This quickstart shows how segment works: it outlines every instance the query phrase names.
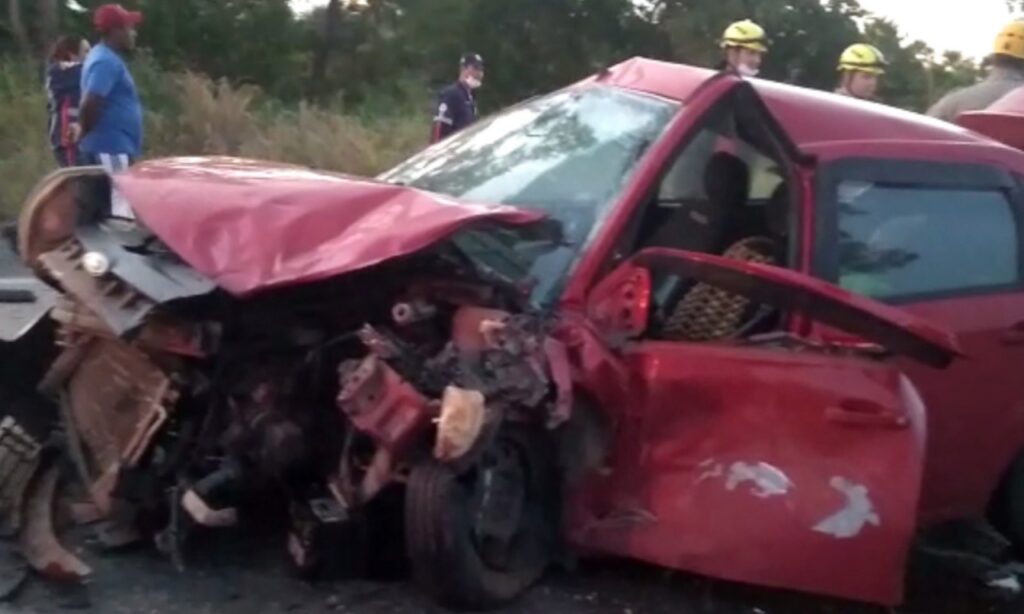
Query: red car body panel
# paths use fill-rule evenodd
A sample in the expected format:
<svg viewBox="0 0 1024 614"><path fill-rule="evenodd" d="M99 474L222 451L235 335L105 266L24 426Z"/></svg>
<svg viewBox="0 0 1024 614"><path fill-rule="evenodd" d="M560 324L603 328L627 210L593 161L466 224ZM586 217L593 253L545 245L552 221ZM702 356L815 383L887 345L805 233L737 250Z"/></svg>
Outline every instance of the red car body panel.
<svg viewBox="0 0 1024 614"><path fill-rule="evenodd" d="M968 358L956 362L947 372L916 365L907 366L930 412L926 476L920 508L921 521L930 522L984 515L1011 460L1024 450L1024 382L1014 370L1024 357L1024 346L1006 340L1024 318L1024 292L972 297L900 306L958 334ZM812 273L816 239L817 171L830 162L853 158L907 160L986 165L1024 177L1024 153L965 128L892 107L752 78L750 82L799 149L813 158L810 164L798 170L802 187L801 244L796 264L801 272ZM643 205L646 192L704 113L739 80L730 76L711 80L714 71L640 58L629 60L579 85L597 82L685 102L685 109L651 149L606 225L606 231L594 241L594 249L584 257L564 297L568 305L579 304L597 281L621 231ZM986 133L995 136L1007 125L1009 110L1020 106L1009 95L989 120L996 122ZM790 329L803 334L818 334L809 319L795 317ZM981 381L981 387L963 384Z"/></svg>
<svg viewBox="0 0 1024 614"><path fill-rule="evenodd" d="M685 106L647 152L574 269L562 297L563 325L555 335L565 344L576 388L610 413L616 434L607 467L572 494L568 511L570 539L582 549L619 555L724 578L886 603L899 601L906 554L921 511L927 519L983 513L1002 470L1024 443L1024 394L991 361L1020 364L1010 345L996 345L993 327L1011 327L1024 313L1024 295L967 299L890 309L811 278L815 240L816 171L831 161L854 157L929 160L993 165L1024 175L1024 155L958 127L883 106L759 80L750 81L795 146L809 157L797 164L793 174L802 191L796 272L727 262L713 256L687 254L687 274L756 294L759 300L787 299L786 308L803 312L790 319L790 332L826 336L821 321L936 365L959 353L961 335L966 356L949 373L910 363L883 364L863 358L715 343L610 342L615 326L628 337L641 327L644 276L622 268L607 276L619 240L662 172L706 111L744 81L702 69L637 58L576 85L596 82L681 101ZM191 265L235 295L319 280L420 250L479 220L529 224L539 216L512 208L471 205L408 188L279 166L203 160L144 163L116 180L142 221ZM639 292L616 292L618 282L634 283ZM627 314L616 308L634 302Z"/></svg>
<svg viewBox="0 0 1024 614"><path fill-rule="evenodd" d="M711 284L889 346L930 364L946 364L961 351L956 338L915 316L786 269L672 249L656 248L643 250L604 279L591 293L587 319L597 330L579 326L572 342L577 364L585 364L576 384L604 407L617 408L614 452L606 470L577 492L569 508L570 539L579 547L734 580L797 589L874 602L899 603L907 553L915 532L924 455L926 424L925 409L912 383L895 368L860 358L741 345L645 341L627 344L622 352L608 352L596 337L638 336L638 314L645 313L650 295L648 267Z"/></svg>
<svg viewBox="0 0 1024 614"><path fill-rule="evenodd" d="M142 163L114 179L117 187L131 204L139 219L192 267L232 294L245 295L280 286L315 282L422 250L472 223L490 220L514 224L536 221L542 216L510 207L475 205L411 188L289 166L224 158L179 158Z"/></svg>
<svg viewBox="0 0 1024 614"><path fill-rule="evenodd" d="M985 109L981 110L962 113L956 119L956 123L964 127L989 136L1016 149L1024 149L1024 93L1019 88L1012 91Z"/></svg>
<svg viewBox="0 0 1024 614"><path fill-rule="evenodd" d="M925 424L923 407L909 382L894 370L865 362L772 350L679 343L641 343L627 350L620 365L631 374L627 403L621 407L615 453L606 474L592 479L573 499L567 524L571 541L582 549L634 558L732 580L811 591L882 603L900 601L906 553L915 531ZM866 424L845 418L864 409L904 420Z"/></svg>

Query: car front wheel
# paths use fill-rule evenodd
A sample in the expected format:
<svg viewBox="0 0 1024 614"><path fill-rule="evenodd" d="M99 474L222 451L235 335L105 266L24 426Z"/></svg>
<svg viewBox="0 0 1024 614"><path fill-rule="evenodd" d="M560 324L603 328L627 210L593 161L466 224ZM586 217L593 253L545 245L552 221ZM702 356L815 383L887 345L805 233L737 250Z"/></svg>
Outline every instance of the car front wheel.
<svg viewBox="0 0 1024 614"><path fill-rule="evenodd" d="M540 578L552 559L557 541L558 513L558 489L546 434L541 431L521 435L500 434L472 467L460 472L440 463L428 462L414 468L408 482L405 505L407 550L416 582L445 606L460 609L486 609L496 607L517 597Z"/></svg>

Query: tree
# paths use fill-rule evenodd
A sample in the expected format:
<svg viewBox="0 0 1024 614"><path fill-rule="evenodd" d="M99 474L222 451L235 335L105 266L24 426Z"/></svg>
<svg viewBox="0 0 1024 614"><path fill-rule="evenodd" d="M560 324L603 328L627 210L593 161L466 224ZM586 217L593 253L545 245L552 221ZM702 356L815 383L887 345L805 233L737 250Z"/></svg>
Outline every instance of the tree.
<svg viewBox="0 0 1024 614"><path fill-rule="evenodd" d="M22 9L20 0L8 0L8 23L9 29L19 48L24 55L30 55L32 51L32 44L22 16Z"/></svg>
<svg viewBox="0 0 1024 614"><path fill-rule="evenodd" d="M934 53L926 44L917 41L904 45L900 32L893 22L883 19L872 19L866 23L864 35L865 40L879 48L890 62L882 86L882 97L888 103L899 107L922 111L928 106L933 96L933 86L926 68Z"/></svg>
<svg viewBox="0 0 1024 614"><path fill-rule="evenodd" d="M331 51L335 43L341 17L341 0L330 0L325 10L325 23L322 33L321 39L317 45L314 56L308 89L310 97L322 96L325 91L327 66Z"/></svg>
<svg viewBox="0 0 1024 614"><path fill-rule="evenodd" d="M765 27L771 43L762 74L768 78L830 90L835 84L835 63L844 47L860 37L855 19L866 15L855 0L834 0L824 3L819 0L792 0L785 2L765 2L751 3L744 0L721 0L711 3L694 0L664 0L657 18L671 40L673 58L688 63L715 67L721 62L722 52L718 43L727 25L733 21L749 17Z"/></svg>

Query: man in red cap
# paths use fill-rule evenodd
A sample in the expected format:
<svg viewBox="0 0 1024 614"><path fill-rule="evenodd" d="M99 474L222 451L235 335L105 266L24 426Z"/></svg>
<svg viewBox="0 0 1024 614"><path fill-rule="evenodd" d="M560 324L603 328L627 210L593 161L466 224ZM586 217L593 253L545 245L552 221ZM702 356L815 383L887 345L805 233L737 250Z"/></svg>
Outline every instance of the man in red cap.
<svg viewBox="0 0 1024 614"><path fill-rule="evenodd" d="M136 27L142 20L142 13L128 10L118 4L105 4L96 9L93 19L102 40L89 53L84 63L81 82L82 100L79 113L79 148L88 164L102 165L110 175L123 171L141 155L143 132L143 111L137 89L124 58L135 47ZM131 209L116 191L112 196L112 214L132 218Z"/></svg>

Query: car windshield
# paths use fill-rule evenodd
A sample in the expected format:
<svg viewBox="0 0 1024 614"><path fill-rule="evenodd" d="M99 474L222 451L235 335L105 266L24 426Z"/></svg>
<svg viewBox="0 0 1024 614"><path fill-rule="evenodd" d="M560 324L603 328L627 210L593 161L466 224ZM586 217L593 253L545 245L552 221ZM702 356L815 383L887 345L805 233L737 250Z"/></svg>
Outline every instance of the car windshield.
<svg viewBox="0 0 1024 614"><path fill-rule="evenodd" d="M681 105L664 99L602 86L562 91L526 102L485 120L415 156L380 177L384 181L403 184L475 202L513 205L542 211L561 225L561 242L537 242L535 233L521 238L517 232L502 232L494 248L516 253L522 270L534 280L533 300L540 304L555 299L565 275L634 171L640 158L661 133Z"/></svg>

